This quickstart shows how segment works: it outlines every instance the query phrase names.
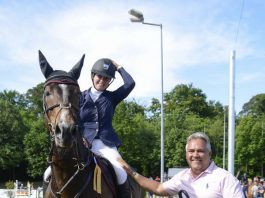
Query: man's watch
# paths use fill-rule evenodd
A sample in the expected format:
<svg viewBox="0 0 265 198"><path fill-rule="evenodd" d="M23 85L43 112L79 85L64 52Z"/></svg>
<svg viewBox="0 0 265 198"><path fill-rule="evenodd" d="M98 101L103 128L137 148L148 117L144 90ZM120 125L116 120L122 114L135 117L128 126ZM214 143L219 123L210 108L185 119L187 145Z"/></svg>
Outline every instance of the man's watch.
<svg viewBox="0 0 265 198"><path fill-rule="evenodd" d="M132 168L129 168L131 169L131 174L134 178L138 173Z"/></svg>

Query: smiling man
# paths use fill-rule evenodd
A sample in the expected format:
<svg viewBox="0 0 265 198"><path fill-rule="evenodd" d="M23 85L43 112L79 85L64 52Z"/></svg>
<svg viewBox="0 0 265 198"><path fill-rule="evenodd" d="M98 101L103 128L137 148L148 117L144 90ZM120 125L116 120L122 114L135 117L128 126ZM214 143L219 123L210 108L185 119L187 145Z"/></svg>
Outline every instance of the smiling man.
<svg viewBox="0 0 265 198"><path fill-rule="evenodd" d="M244 198L243 192L239 182L232 174L225 170L216 166L214 162L211 159L211 154L212 154L210 141L208 137L205 133L201 132L196 132L191 135L187 138L186 147L186 159L188 163L190 168L185 169L177 174L171 179L163 183L159 183L155 181L149 179L141 175L136 172L123 160L119 160L123 167L134 179L140 186L144 188L148 191L152 192L157 195L167 196L172 195L177 195L181 190L185 190L191 198Z"/></svg>

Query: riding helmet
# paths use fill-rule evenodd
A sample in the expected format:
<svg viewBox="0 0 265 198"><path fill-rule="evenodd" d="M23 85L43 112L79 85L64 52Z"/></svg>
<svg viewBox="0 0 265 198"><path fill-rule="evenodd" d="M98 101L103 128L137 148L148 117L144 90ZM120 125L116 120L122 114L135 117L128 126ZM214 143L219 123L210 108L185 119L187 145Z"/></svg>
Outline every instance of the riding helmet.
<svg viewBox="0 0 265 198"><path fill-rule="evenodd" d="M102 58L102 59L97 60L94 64L91 70L92 75L93 74L97 74L105 77L111 78L115 78L115 74L116 68L110 59L106 58Z"/></svg>

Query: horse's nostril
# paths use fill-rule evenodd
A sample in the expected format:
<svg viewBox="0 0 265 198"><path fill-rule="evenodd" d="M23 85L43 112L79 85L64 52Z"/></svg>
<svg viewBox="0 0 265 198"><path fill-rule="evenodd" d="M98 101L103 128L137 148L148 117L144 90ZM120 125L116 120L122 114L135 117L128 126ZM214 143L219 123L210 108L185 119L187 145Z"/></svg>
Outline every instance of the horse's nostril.
<svg viewBox="0 0 265 198"><path fill-rule="evenodd" d="M61 130L59 126L60 125L56 125L55 133L58 134L62 133L61 132Z"/></svg>
<svg viewBox="0 0 265 198"><path fill-rule="evenodd" d="M71 132L72 136L75 136L76 132L75 133L75 128L73 127L71 127Z"/></svg>
<svg viewBox="0 0 265 198"><path fill-rule="evenodd" d="M53 131L53 125L50 123L48 123L48 128L50 132Z"/></svg>

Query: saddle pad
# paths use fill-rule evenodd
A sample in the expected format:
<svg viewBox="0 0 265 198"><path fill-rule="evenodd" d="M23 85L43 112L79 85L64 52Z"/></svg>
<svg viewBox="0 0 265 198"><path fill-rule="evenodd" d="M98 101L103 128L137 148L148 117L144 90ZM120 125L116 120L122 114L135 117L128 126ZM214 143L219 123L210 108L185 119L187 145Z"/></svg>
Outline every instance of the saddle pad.
<svg viewBox="0 0 265 198"><path fill-rule="evenodd" d="M97 164L100 168L101 169L101 173L103 176L107 184L108 185L115 196L117 195L117 185L118 187L116 175L113 167L111 163L106 159L100 156L95 155L94 157L96 158Z"/></svg>
<svg viewBox="0 0 265 198"><path fill-rule="evenodd" d="M94 171L93 187L94 191L95 191L100 194L101 194L101 168L96 164Z"/></svg>

